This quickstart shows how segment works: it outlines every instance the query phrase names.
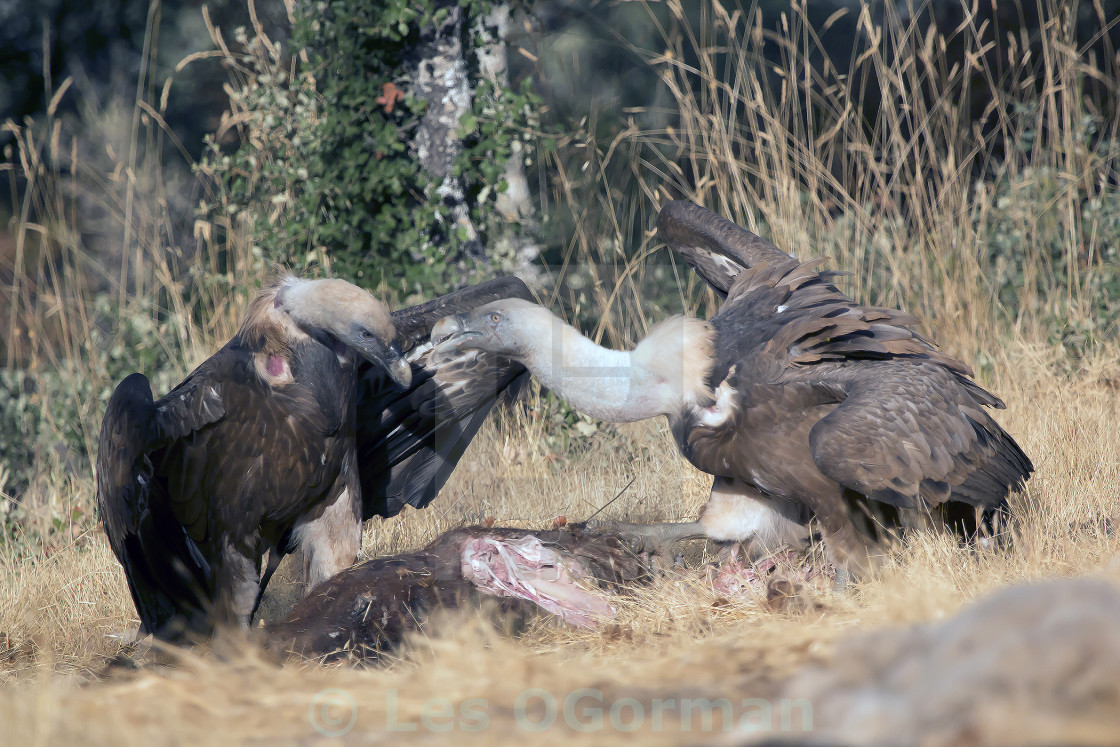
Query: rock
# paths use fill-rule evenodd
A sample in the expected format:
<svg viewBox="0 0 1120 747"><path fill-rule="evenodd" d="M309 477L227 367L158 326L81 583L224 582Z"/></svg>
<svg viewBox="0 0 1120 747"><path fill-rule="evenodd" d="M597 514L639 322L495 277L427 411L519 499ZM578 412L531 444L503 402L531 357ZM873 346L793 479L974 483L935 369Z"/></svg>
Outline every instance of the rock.
<svg viewBox="0 0 1120 747"><path fill-rule="evenodd" d="M810 743L883 745L1018 744L1120 744L1120 592L1103 580L1066 579L1003 589L976 603L948 621L896 631L879 631L852 636L841 643L834 658L827 665L813 666L793 677L782 690L785 698L804 698L812 703L813 727Z"/></svg>

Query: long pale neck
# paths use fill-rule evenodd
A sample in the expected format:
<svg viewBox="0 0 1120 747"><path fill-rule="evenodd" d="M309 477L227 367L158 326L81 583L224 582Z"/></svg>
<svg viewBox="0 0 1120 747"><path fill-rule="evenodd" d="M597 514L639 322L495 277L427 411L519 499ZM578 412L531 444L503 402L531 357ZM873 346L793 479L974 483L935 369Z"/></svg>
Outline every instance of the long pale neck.
<svg viewBox="0 0 1120 747"><path fill-rule="evenodd" d="M593 417L610 422L631 422L670 413L679 407L680 398L666 380L649 364L638 360L633 352L612 350L599 346L559 320L555 320L549 334L541 334L522 362L546 386L578 410Z"/></svg>

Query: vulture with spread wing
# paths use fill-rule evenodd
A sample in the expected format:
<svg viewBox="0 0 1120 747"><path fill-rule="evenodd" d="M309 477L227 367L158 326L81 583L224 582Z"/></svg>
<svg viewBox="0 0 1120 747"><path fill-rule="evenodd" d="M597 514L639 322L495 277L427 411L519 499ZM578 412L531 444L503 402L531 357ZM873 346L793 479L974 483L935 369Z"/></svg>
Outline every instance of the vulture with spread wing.
<svg viewBox="0 0 1120 747"><path fill-rule="evenodd" d="M362 521L374 515L392 516L408 505L423 507L434 498L500 395L515 393L529 376L522 366L479 351L452 351L434 356L428 337L436 320L504 297L530 298L527 287L515 277L495 280L392 314L367 292L344 281L285 279L256 296L237 335L163 398L154 401L148 380L139 373L125 378L112 395L102 424L97 461L98 501L101 518L113 550L123 565L142 630L169 639L207 637L219 623L247 626L273 571L285 553L302 550L308 589L353 563L359 549ZM270 560L262 578L261 561L267 551Z"/></svg>
<svg viewBox="0 0 1120 747"><path fill-rule="evenodd" d="M984 409L1004 404L975 383L967 366L937 350L911 329L916 319L900 311L868 307L852 301L832 283L835 273L818 269L819 261L800 262L757 236L695 204L672 201L659 216L658 234L726 300L711 321L677 317L658 325L633 351L603 350L540 306L516 299L500 301L440 322L433 334L443 341L438 349L473 349L499 354L521 362L548 387L584 413L618 423L667 414L681 450L696 467L715 476L711 496L698 522L632 528L636 536L652 546L697 535L728 543L751 542L761 551L806 540L809 520L816 519L838 569L861 574L874 566L892 529L931 521L973 532L985 515L1003 508L1010 492L1023 486L1033 469L1030 460Z"/></svg>

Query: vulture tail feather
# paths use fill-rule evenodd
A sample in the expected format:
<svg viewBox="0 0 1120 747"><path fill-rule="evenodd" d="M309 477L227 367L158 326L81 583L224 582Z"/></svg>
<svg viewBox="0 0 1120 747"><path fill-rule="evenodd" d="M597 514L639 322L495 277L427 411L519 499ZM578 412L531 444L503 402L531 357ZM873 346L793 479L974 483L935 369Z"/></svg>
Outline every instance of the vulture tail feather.
<svg viewBox="0 0 1120 747"><path fill-rule="evenodd" d="M969 421L978 434L984 434L994 448L982 466L971 473L963 483L953 488L953 499L975 506L987 508L996 508L1006 501L1008 493L1022 488L1034 470L1033 464L1014 439L991 421L982 424L969 416Z"/></svg>

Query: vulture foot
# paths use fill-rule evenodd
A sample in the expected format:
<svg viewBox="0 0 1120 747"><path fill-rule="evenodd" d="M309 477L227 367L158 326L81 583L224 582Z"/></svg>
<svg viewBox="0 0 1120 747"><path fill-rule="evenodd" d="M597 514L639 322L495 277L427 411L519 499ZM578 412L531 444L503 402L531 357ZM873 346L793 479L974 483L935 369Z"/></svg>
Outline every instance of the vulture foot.
<svg viewBox="0 0 1120 747"><path fill-rule="evenodd" d="M586 531L596 534L609 534L617 537L623 541L635 555L648 555L651 559L651 563L655 568L659 565L675 565L679 554L678 546L681 542L706 538L706 533L699 522L642 524L591 520L586 525Z"/></svg>

